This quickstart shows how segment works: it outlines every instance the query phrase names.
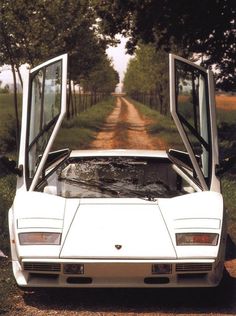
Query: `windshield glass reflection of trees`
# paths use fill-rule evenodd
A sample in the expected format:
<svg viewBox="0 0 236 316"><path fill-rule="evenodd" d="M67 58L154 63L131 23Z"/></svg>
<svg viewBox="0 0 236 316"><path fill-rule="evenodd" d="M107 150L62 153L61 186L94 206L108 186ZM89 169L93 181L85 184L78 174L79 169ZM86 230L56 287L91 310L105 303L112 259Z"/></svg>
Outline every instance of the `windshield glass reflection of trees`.
<svg viewBox="0 0 236 316"><path fill-rule="evenodd" d="M106 158L89 158L71 161L70 163L61 167L57 172L57 195L69 198L80 198L113 197L117 198L122 197L139 197L149 199L163 197L169 197L182 194L177 189L177 176L173 170L169 162L162 160L150 159L116 158ZM55 185L55 177L53 181ZM48 183L50 186L50 178Z"/></svg>

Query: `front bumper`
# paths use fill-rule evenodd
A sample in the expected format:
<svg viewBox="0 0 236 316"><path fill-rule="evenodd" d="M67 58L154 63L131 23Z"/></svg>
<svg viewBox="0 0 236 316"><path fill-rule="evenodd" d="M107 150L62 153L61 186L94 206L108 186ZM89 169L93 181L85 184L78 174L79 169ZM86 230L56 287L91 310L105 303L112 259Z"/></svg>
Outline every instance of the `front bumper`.
<svg viewBox="0 0 236 316"><path fill-rule="evenodd" d="M214 259L194 260L107 260L71 260L67 259L61 260L56 259L52 260L40 259L23 259L21 264L17 261L13 261L13 271L18 285L22 287L56 287L79 288L154 288L177 287L213 287L218 285L222 277L223 267L223 263L220 262L216 263ZM83 274L69 274L64 273L63 266L68 263L83 264ZM152 265L157 263L164 264L171 264L171 272L167 274L152 274Z"/></svg>

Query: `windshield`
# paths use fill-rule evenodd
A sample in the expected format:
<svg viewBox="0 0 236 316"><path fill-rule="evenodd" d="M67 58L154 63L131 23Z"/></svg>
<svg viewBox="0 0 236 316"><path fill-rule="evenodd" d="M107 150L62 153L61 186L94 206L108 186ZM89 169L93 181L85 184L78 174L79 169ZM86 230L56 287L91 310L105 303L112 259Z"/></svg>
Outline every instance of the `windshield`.
<svg viewBox="0 0 236 316"><path fill-rule="evenodd" d="M165 159L121 157L101 157L97 158L91 157L92 158L74 159L70 159L57 170L54 174L49 177L47 182L48 186L44 188L44 193L48 190L53 190L53 193L66 198L95 198L100 197L104 198L109 197L121 198L128 197L138 197L152 199L162 197L170 197L183 194L181 190L178 190L178 176L174 171L170 162Z"/></svg>

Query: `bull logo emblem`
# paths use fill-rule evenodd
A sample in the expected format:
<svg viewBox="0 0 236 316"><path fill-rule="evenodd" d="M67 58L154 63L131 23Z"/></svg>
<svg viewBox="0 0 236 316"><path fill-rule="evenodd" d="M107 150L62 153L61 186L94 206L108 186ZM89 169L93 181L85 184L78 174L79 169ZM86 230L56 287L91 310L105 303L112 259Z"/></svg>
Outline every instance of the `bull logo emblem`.
<svg viewBox="0 0 236 316"><path fill-rule="evenodd" d="M119 250L122 248L122 245L115 245L115 247L118 251Z"/></svg>

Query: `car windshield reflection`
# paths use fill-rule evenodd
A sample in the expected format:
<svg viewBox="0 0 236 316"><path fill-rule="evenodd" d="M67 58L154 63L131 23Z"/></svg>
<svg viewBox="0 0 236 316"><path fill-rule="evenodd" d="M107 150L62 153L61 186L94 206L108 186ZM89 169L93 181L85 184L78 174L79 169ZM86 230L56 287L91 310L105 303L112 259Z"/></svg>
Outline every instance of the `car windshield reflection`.
<svg viewBox="0 0 236 316"><path fill-rule="evenodd" d="M112 198L110 197L119 198L138 197L151 200L156 198L177 196L183 194L182 190L178 190L178 176L174 171L170 162L160 159L146 159L123 157L100 157L98 158L75 159L70 160L58 169L56 173L49 177L48 184L50 186L55 185L54 194L67 198Z"/></svg>

